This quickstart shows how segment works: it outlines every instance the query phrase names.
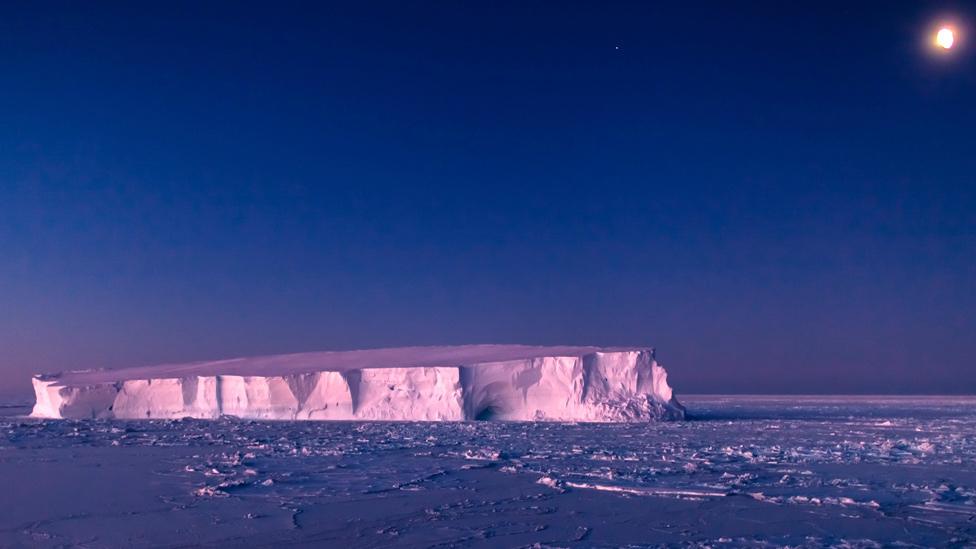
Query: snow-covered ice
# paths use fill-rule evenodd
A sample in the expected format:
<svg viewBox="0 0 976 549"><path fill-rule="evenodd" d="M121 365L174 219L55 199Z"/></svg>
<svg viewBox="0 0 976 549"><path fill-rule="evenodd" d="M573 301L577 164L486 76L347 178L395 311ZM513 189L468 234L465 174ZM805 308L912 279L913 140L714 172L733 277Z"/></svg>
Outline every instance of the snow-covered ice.
<svg viewBox="0 0 976 549"><path fill-rule="evenodd" d="M682 396L690 421L629 423L481 422L279 422L224 417L214 420L53 420L0 416L0 547L55 547L266 546L275 545L367 547L407 546L554 547L684 546L701 547L803 547L974 546L976 542L976 397L856 397Z"/></svg>
<svg viewBox="0 0 976 549"><path fill-rule="evenodd" d="M415 347L352 351L306 353L108 370L80 371L38 375L33 378L36 400L32 416L46 418L112 418L123 419L240 417L246 419L447 421L478 419L609 422L683 418L683 408L674 397L664 369L655 360L652 348L607 349L592 347L541 347L518 345L469 345L440 347Z"/></svg>

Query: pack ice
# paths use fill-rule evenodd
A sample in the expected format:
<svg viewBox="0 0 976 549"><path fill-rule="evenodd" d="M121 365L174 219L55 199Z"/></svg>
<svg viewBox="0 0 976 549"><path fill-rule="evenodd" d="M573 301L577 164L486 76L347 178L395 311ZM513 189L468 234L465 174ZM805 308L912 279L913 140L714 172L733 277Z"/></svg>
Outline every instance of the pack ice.
<svg viewBox="0 0 976 549"><path fill-rule="evenodd" d="M31 416L45 418L213 418L229 416L252 419L299 420L379 420L434 421L480 420L625 422L684 418L684 409L673 396L664 368L655 361L653 348L542 347L518 345L469 345L304 353L108 370L77 371L37 375L32 379L37 399Z"/></svg>

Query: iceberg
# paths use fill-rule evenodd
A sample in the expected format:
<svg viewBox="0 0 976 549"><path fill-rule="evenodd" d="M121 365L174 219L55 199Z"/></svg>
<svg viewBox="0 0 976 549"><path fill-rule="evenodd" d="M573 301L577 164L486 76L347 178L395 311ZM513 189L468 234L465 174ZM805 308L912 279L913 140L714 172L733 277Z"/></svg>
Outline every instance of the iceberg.
<svg viewBox="0 0 976 549"><path fill-rule="evenodd" d="M468 420L629 422L684 418L684 410L668 384L666 370L656 362L652 348L547 347L519 345L465 345L303 353L117 369L75 371L33 376L36 402L31 415L38 418L211 419L227 416L250 419L305 420L463 421Z"/></svg>

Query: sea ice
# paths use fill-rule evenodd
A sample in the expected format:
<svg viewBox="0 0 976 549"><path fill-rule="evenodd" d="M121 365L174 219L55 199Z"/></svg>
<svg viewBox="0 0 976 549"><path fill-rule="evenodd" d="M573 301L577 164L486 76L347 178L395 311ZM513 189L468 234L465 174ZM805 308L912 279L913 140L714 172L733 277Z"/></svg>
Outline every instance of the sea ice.
<svg viewBox="0 0 976 549"><path fill-rule="evenodd" d="M691 421L626 423L482 422L281 422L224 417L214 420L48 420L0 414L0 547L104 547L217 546L456 547L975 547L976 538L976 397L900 397L682 396Z"/></svg>

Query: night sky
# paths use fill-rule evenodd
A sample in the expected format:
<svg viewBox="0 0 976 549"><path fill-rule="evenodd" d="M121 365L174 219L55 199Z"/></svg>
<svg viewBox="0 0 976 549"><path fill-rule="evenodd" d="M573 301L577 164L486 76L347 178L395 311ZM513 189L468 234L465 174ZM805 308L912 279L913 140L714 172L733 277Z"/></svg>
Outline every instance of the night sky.
<svg viewBox="0 0 976 549"><path fill-rule="evenodd" d="M294 4L7 2L0 10L0 393L30 398L29 373L314 350L483 342L655 346L677 392L974 393L976 384L976 5L881 2L549 3L493 2ZM957 26L956 48L935 52L931 35L944 20Z"/></svg>

